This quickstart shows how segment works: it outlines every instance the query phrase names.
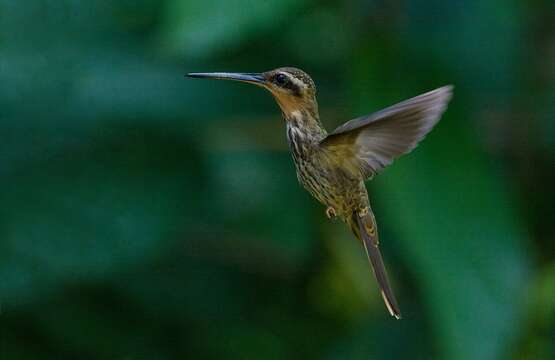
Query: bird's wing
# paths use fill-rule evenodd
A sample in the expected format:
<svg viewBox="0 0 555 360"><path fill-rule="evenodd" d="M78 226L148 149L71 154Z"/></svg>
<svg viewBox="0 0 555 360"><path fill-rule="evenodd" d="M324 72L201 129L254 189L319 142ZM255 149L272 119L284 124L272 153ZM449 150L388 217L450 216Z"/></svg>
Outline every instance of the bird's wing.
<svg viewBox="0 0 555 360"><path fill-rule="evenodd" d="M444 86L392 106L372 114L351 120L340 126L322 140L321 144L326 150L339 156L347 166L353 166L361 171L365 178L370 178L392 162L396 158L413 150L439 120L447 105L452 95L452 86Z"/></svg>

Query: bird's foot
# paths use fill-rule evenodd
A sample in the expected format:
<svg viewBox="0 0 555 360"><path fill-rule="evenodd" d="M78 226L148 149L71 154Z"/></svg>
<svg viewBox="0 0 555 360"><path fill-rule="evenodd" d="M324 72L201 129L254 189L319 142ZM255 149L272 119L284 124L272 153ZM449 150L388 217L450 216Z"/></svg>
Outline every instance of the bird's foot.
<svg viewBox="0 0 555 360"><path fill-rule="evenodd" d="M330 206L330 207L327 208L325 212L329 220L333 219L337 216L336 212L334 208Z"/></svg>

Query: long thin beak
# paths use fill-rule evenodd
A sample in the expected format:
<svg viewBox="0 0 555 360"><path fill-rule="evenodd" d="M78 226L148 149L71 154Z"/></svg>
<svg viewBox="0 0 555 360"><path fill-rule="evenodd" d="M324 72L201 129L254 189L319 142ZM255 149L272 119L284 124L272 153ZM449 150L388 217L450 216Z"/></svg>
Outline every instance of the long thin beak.
<svg viewBox="0 0 555 360"><path fill-rule="evenodd" d="M230 80L243 82L256 84L261 85L265 83L265 78L259 73L235 73L217 72L212 73L190 73L185 76L196 78L221 79L219 80Z"/></svg>

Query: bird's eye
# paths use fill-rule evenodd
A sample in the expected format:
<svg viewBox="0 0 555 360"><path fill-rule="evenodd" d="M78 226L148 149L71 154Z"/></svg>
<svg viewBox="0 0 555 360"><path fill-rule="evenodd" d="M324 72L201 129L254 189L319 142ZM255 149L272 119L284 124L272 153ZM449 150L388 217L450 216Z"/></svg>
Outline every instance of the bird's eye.
<svg viewBox="0 0 555 360"><path fill-rule="evenodd" d="M287 76L281 73L280 73L275 76L275 82L279 85L283 85L287 83Z"/></svg>

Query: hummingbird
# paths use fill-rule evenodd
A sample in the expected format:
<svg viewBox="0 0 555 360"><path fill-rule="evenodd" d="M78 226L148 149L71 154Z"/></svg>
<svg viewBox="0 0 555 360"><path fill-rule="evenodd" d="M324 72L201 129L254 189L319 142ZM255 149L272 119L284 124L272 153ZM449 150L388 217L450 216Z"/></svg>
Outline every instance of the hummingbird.
<svg viewBox="0 0 555 360"><path fill-rule="evenodd" d="M285 122L287 139L300 184L315 198L325 206L325 213L329 219L337 217L347 224L353 233L362 243L380 289L381 295L390 314L397 319L401 319L401 312L390 283L379 248L379 238L375 216L371 208L365 183L400 156L413 150L437 123L445 110L452 95L452 85L444 86L396 104L374 113L350 120L329 133L324 128L319 117L315 83L307 73L295 67L283 67L260 73L233 73L225 72L203 73L188 73L188 77L238 81L259 86L269 91L278 104Z"/></svg>

